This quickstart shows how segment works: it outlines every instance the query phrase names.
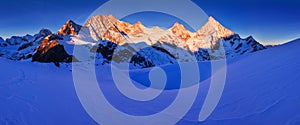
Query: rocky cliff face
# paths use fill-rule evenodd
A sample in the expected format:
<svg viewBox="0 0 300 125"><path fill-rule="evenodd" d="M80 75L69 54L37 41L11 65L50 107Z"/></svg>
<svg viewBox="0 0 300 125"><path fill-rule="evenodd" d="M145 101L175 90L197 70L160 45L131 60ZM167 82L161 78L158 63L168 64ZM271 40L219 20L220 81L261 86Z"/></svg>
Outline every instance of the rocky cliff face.
<svg viewBox="0 0 300 125"><path fill-rule="evenodd" d="M34 54L32 58L32 61L43 62L52 62L56 65L59 66L60 61L61 62L65 62L67 63L72 62L73 57L66 52L63 45L59 45L61 44L56 40L61 38L55 35L51 34L50 34L42 40L41 44L36 48L36 52Z"/></svg>

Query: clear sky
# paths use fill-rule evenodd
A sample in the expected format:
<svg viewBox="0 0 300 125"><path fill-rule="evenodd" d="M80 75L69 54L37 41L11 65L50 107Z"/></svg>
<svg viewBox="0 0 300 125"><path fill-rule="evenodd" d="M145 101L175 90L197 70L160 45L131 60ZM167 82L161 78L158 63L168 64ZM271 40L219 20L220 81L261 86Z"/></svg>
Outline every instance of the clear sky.
<svg viewBox="0 0 300 125"><path fill-rule="evenodd" d="M214 17L226 27L230 29L244 37L251 35L259 41L265 43L275 43L285 42L293 39L300 38L300 1L296 0L192 0L210 16ZM53 31L58 30L69 18L80 24L84 23L91 13L105 2L104 0L2 0L0 3L0 36L7 37L14 35L36 34L41 28L47 28ZM167 28L171 24L166 24Z"/></svg>

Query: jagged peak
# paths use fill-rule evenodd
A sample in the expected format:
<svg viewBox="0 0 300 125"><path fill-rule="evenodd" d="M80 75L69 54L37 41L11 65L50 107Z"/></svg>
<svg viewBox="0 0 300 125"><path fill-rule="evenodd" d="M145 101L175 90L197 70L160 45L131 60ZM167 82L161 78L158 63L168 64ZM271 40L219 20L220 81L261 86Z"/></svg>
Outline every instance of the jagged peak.
<svg viewBox="0 0 300 125"><path fill-rule="evenodd" d="M250 36L245 39L248 41L252 41L257 42L255 38L254 37L250 35Z"/></svg>
<svg viewBox="0 0 300 125"><path fill-rule="evenodd" d="M96 15L91 17L84 25L85 26L89 26L92 22L96 20L99 21L100 21L104 24L114 23L118 21L120 21L112 15L105 15L99 14L101 15Z"/></svg>
<svg viewBox="0 0 300 125"><path fill-rule="evenodd" d="M174 32L179 30L182 31L189 31L190 33L190 31L186 29L184 25L178 22L175 22L177 23L173 23L175 24L169 29Z"/></svg>
<svg viewBox="0 0 300 125"><path fill-rule="evenodd" d="M137 23L133 24L133 26L141 28L145 26L141 23L143 22L138 21Z"/></svg>
<svg viewBox="0 0 300 125"><path fill-rule="evenodd" d="M81 26L77 24L73 21L72 20L68 20L57 32L57 34L68 35L77 35L79 32L82 26Z"/></svg>
<svg viewBox="0 0 300 125"><path fill-rule="evenodd" d="M47 36L53 33L48 29L44 28L40 30L39 34L43 36Z"/></svg>
<svg viewBox="0 0 300 125"><path fill-rule="evenodd" d="M185 27L183 25L178 22L175 22L173 26L174 27Z"/></svg>
<svg viewBox="0 0 300 125"><path fill-rule="evenodd" d="M211 15L208 19L208 22L211 22L217 24L221 24L212 16Z"/></svg>
<svg viewBox="0 0 300 125"><path fill-rule="evenodd" d="M64 25L76 27L74 26L81 26L79 25L72 20L68 19L70 20L67 20L67 21Z"/></svg>
<svg viewBox="0 0 300 125"><path fill-rule="evenodd" d="M191 31L187 30L184 25L177 22L169 29L169 30L178 37L185 41L186 42L191 38L193 34L192 35Z"/></svg>
<svg viewBox="0 0 300 125"><path fill-rule="evenodd" d="M251 34L250 36L245 39L249 39L247 40L253 39L254 41L254 38Z"/></svg>
<svg viewBox="0 0 300 125"><path fill-rule="evenodd" d="M208 20L204 26L199 29L197 33L203 34L204 33L216 33L219 37L224 38L229 37L227 36L231 36L235 34L234 32L226 28L215 19L214 17L210 16L208 19Z"/></svg>
<svg viewBox="0 0 300 125"><path fill-rule="evenodd" d="M73 24L75 22L69 19L70 20L66 20L68 21L64 24Z"/></svg>
<svg viewBox="0 0 300 125"><path fill-rule="evenodd" d="M223 26L223 25L212 16L211 15L208 19L207 23L204 25L209 25L209 26L214 28L217 29L218 27L227 29Z"/></svg>
<svg viewBox="0 0 300 125"><path fill-rule="evenodd" d="M70 27L72 27L77 28L82 26L76 23L72 20L68 20L64 25Z"/></svg>

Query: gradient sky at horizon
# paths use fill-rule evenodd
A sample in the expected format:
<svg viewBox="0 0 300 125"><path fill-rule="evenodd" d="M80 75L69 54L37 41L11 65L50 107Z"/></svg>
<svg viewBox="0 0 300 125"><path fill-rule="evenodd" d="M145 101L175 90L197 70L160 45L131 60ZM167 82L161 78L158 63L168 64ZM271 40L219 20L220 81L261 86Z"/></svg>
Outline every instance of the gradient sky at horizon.
<svg viewBox="0 0 300 125"><path fill-rule="evenodd" d="M300 37L300 1L292 0L242 0L244 1L236 0L193 0L193 2L203 9L208 15L214 17L226 27L230 29L244 37L251 35L259 41L265 43L277 43L286 42ZM0 22L0 36L6 38L14 35L18 35L22 36L28 34L34 34L43 28L47 28L54 32L60 28L69 18L80 24L84 23L91 13L105 2L104 0L28 0L11 0L9 1L0 1L0 13L1 17ZM139 18L139 15L134 17ZM170 24L166 25L170 27Z"/></svg>

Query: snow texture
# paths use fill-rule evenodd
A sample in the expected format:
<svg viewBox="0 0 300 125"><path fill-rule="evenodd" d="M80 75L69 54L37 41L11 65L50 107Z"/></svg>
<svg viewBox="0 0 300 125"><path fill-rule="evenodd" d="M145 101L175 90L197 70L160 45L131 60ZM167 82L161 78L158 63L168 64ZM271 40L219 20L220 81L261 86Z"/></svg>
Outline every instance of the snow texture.
<svg viewBox="0 0 300 125"><path fill-rule="evenodd" d="M300 60L299 55L300 39L289 43L235 58L228 59L226 86L220 102L211 116L205 122L198 122L198 116L207 93L210 83L210 73L209 62L199 62L199 67L201 72L200 89L196 100L193 106L187 114L176 124L181 125L199 124L202 125L272 125L296 125L300 124L300 99L299 90L300 86L299 82ZM70 64L65 64L58 68L51 64L46 64L26 62L13 61L0 58L0 63L1 67L0 74L0 125L24 125L28 124L33 125L84 125L95 125L97 124L85 111L77 97L73 83L71 68ZM167 106L177 94L176 84L180 78L178 72L179 68L177 64L161 66L168 78L167 85L170 87L163 91L163 95L157 100L149 104L145 103L136 106L129 102L123 102L125 97L119 97L120 92L114 90L114 83L111 77L109 65L98 65L97 70L98 78L102 80L101 87L104 91L106 96L113 105L119 109L135 115L145 115L157 112ZM148 75L151 68L141 69L130 70L131 78L137 86L144 85L149 85ZM83 73L87 70L83 62L79 62L74 65L82 65L81 69ZM9 41L12 45L20 43L17 41ZM27 39L31 39L29 35Z"/></svg>

